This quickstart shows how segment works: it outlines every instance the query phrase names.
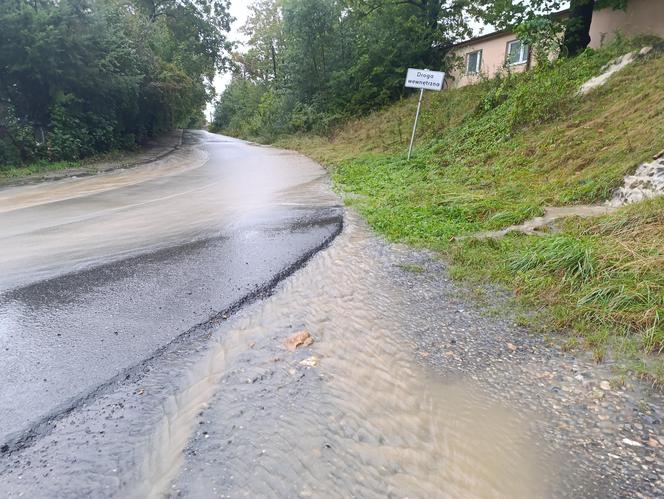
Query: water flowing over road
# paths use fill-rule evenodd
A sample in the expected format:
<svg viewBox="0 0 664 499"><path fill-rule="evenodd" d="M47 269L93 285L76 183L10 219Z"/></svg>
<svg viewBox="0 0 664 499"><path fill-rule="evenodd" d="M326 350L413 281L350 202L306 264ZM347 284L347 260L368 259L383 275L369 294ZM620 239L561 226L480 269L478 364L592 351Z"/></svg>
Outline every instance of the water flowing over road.
<svg viewBox="0 0 664 499"><path fill-rule="evenodd" d="M138 364L178 336L264 288L334 236L341 229L341 213L337 198L330 193L323 168L297 155L200 132L187 133L184 148L148 166L97 176L0 190L0 345L4 368L0 376L0 439L9 445L56 414L67 410L107 381Z"/></svg>
<svg viewBox="0 0 664 499"><path fill-rule="evenodd" d="M6 263L0 299L0 347L7 364L0 387L3 452L0 456L0 493L6 497L465 497L492 498L655 496L661 489L662 448L645 444L661 438L661 400L639 385L605 388L606 370L562 351L518 328L508 319L486 315L494 298L480 307L449 279L446 267L433 256L376 238L352 210L344 215L321 167L298 155L195 131L182 149L161 163L134 170L0 192L1 258ZM299 330L311 333L314 343L290 352L283 343Z"/></svg>

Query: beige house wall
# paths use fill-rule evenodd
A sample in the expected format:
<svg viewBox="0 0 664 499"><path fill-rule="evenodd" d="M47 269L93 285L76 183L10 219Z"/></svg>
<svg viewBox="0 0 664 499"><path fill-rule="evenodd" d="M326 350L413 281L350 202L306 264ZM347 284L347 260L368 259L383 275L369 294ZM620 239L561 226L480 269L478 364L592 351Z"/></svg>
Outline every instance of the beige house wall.
<svg viewBox="0 0 664 499"><path fill-rule="evenodd" d="M493 77L500 71L505 71L505 64L507 53L507 46L509 42L516 40L516 36L512 33L506 33L487 40L481 40L476 43L463 46L454 51L454 55L460 60L461 67L455 71L449 72L452 77L447 82L447 84L454 87L463 86L474 83L485 77ZM466 58L468 54L478 50L482 50L482 56L479 74L466 74ZM524 71L528 65L527 63L509 65L509 70L516 72Z"/></svg>
<svg viewBox="0 0 664 499"><path fill-rule="evenodd" d="M629 0L625 11L608 8L594 12L590 32L591 38L590 47L597 48L614 37L617 32L627 36L633 36L641 34L657 35L664 38L664 0Z"/></svg>
<svg viewBox="0 0 664 499"><path fill-rule="evenodd" d="M591 39L590 47L597 48L614 38L618 32L628 36L643 34L657 35L664 38L664 0L630 0L625 11L608 8L594 12L590 32ZM507 43L517 38L511 33L498 33L476 41L471 40L462 44L452 52L461 62L461 67L449 73L447 83L448 87L459 87L474 83L484 77L494 77L499 71L522 71L534 64L532 60L524 64L506 66L507 48ZM479 74L465 74L467 54L482 49L482 62Z"/></svg>

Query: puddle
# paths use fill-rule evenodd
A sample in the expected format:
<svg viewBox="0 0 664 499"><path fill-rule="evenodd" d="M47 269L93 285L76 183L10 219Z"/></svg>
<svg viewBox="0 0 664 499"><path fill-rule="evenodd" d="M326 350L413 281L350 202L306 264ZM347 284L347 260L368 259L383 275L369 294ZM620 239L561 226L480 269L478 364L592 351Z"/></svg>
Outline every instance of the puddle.
<svg viewBox="0 0 664 499"><path fill-rule="evenodd" d="M436 326L436 317L412 317L419 297L392 277L400 256L392 247L393 256L350 214L347 228L329 249L319 254L268 300L241 313L227 331L220 331L209 354L190 372L190 386L169 407L146 458L147 472L136 496L165 497L299 496L304 497L535 497L547 496L547 471L552 465L544 461L538 447L545 445L526 429L528 415L484 394L477 382L451 371L449 376L435 375L418 361L411 338L424 327ZM290 353L281 344L288 335L305 328L316 338L313 346Z"/></svg>

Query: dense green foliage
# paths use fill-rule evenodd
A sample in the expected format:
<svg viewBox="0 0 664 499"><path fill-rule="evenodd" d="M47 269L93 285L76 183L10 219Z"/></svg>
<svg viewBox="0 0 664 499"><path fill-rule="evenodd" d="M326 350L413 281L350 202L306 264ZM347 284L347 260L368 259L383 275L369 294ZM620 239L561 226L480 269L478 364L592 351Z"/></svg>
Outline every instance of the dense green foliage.
<svg viewBox="0 0 664 499"><path fill-rule="evenodd" d="M0 0L0 165L26 164L38 160L73 160L99 152L132 146L146 137L199 119L204 105L212 96L210 82L216 70L224 66L225 33L230 28L226 0Z"/></svg>
<svg viewBox="0 0 664 499"><path fill-rule="evenodd" d="M447 258L452 276L476 283L497 281L513 289L518 297L542 312L533 317L531 308L522 318L525 323L550 331L553 327L572 331L568 345L584 344L593 350L598 360L608 353L633 360L632 365L664 382L664 334L664 198L632 205L606 217L582 219L575 217L557 226L557 232L546 237L514 233L498 240L472 237L478 232L503 228L542 214L546 207L603 202L639 163L649 160L664 147L664 57L661 46L612 77L606 85L585 96L577 96L579 85L599 73L610 59L654 41L619 39L598 51L588 50L576 58L564 58L523 74L514 74L438 94L430 93L425 101L417 147L413 159L407 162L408 128L417 102L410 98L371 115L349 122L331 138L297 135L281 140L280 145L302 151L331 166L334 180L373 227L391 239L436 249Z"/></svg>
<svg viewBox="0 0 664 499"><path fill-rule="evenodd" d="M534 49L534 56L542 63L548 63L550 54L575 55L588 45L589 20L593 7L625 8L628 0L573 0L572 14L565 19L556 14L566 4L561 0L532 0L525 2L493 0L255 0L244 31L248 38L247 50L234 56L236 64L232 81L217 103L212 129L233 135L269 141L288 133L306 132L327 133L351 117L376 110L404 96L403 78L409 66L447 71L458 62L447 55L454 42L469 35L469 20L474 19L502 28L514 29L522 40Z"/></svg>
<svg viewBox="0 0 664 499"><path fill-rule="evenodd" d="M248 50L235 56L236 67L233 79L218 103L213 123L215 128L236 135L271 140L282 134L298 131L323 132L353 115L377 109L403 95L403 79L408 67L426 67L436 70L445 68L445 52L453 42L468 32L464 18L464 0L415 0L408 2L393 0L261 0L254 5L245 29L249 39Z"/></svg>

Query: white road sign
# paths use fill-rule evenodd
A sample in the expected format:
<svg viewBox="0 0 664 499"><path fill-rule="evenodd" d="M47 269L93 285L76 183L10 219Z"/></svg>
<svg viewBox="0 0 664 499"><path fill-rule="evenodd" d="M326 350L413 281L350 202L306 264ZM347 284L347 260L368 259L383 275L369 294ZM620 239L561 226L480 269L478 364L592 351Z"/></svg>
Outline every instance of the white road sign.
<svg viewBox="0 0 664 499"><path fill-rule="evenodd" d="M442 90L445 72L431 71L424 69L419 69L409 68L407 74L405 85L405 87L439 91Z"/></svg>
<svg viewBox="0 0 664 499"><path fill-rule="evenodd" d="M421 89L419 97L417 110L408 151L408 160L410 160L414 143L416 130L421 107L424 90L434 90L438 91L442 90L445 74L444 72L432 71L421 69L409 68L406 76L405 87Z"/></svg>

